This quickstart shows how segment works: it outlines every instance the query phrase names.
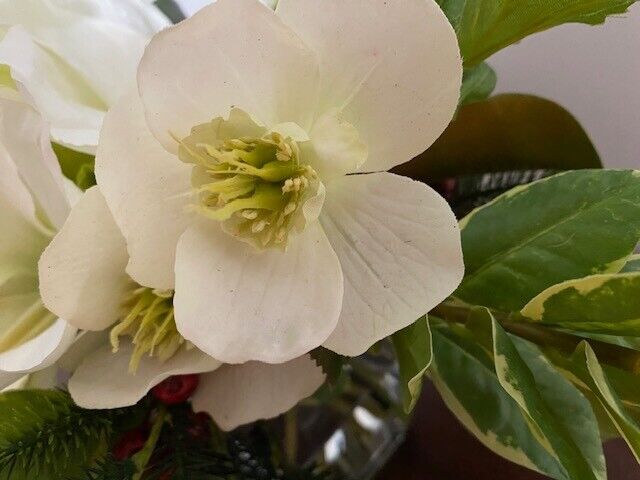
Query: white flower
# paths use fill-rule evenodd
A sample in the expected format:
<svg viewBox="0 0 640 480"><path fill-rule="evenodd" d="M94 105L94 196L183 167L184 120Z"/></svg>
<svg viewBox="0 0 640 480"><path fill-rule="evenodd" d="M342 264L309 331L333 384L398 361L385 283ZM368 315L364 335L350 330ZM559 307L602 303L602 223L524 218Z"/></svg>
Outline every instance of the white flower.
<svg viewBox="0 0 640 480"><path fill-rule="evenodd" d="M91 151L97 145L99 130L107 109L135 84L135 70L146 44L155 33L170 23L156 7L134 0L0 0L0 63L9 67L12 78L22 84L33 98L38 109L51 125L51 136L58 142Z"/></svg>
<svg viewBox="0 0 640 480"><path fill-rule="evenodd" d="M276 416L294 406L299 400L312 394L325 381L322 372L307 355L279 365L270 365L254 362L241 365L225 365L188 344L171 328L173 312L170 293L155 291L135 285L125 272L127 257L125 241L108 211L104 198L97 187L92 187L82 197L40 259L41 291L45 304L55 312L68 318L72 325L89 331L68 352L57 367L71 375L68 388L75 402L83 408L116 408L135 404L153 387L172 375L202 373L200 385L193 398L194 407L199 411L208 411L222 428L230 430L241 424ZM102 332L111 327L111 335ZM159 322L149 322L155 317ZM86 248L77 248L81 243Z"/></svg>
<svg viewBox="0 0 640 480"><path fill-rule="evenodd" d="M457 107L462 70L455 33L434 0L280 0L275 13L255 0L219 0L177 26L164 30L152 39L138 69L138 88L107 114L97 154L96 172L100 188L126 241L129 257L126 271L139 284L153 289L174 290L175 319L180 335L204 352L225 363L237 364L252 361L282 363L301 356L320 345L344 355L359 355L379 340L408 325L446 298L462 279L463 265L457 221L446 202L426 185L384 172L426 150L445 128ZM77 250L94 248L76 240L68 249ZM65 281L72 285L77 271L69 271ZM95 285L106 296L109 285Z"/></svg>
<svg viewBox="0 0 640 480"><path fill-rule="evenodd" d="M12 383L24 373L44 368L54 362L74 340L77 330L45 308L39 295L37 260L55 232L63 223L70 208L65 182L49 142L48 126L31 106L13 97L12 92L5 89L0 92L0 379L0 390Z"/></svg>

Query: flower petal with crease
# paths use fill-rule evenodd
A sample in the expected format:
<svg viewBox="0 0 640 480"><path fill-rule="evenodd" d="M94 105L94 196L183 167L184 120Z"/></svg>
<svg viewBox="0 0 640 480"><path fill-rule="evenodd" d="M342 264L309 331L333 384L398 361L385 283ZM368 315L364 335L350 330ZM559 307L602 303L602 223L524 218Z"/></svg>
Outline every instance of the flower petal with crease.
<svg viewBox="0 0 640 480"><path fill-rule="evenodd" d="M194 411L205 411L213 417L219 427L228 432L239 426L259 420L273 418L291 409L301 400L313 394L324 383L325 377L322 371L309 356L305 355L285 363L272 365L256 362L251 362L240 365L224 365L219 370L201 375L200 384L192 400Z"/></svg>

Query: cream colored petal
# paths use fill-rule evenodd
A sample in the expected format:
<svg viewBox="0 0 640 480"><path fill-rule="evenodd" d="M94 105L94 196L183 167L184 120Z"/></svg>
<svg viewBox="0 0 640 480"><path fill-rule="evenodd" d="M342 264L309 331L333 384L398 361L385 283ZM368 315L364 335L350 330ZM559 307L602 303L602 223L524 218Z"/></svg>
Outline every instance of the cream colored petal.
<svg viewBox="0 0 640 480"><path fill-rule="evenodd" d="M117 223L127 241L127 247L130 257L126 272L141 285L163 289L174 289L174 273L175 251L178 239L191 221L191 216L187 211L191 186L191 167L179 161L177 157L166 152L148 130L140 100L136 92L132 92L109 111L104 123L96 158L96 178Z"/></svg>
<svg viewBox="0 0 640 480"><path fill-rule="evenodd" d="M7 150L0 145L0 284L15 276L34 275L37 269L37 259L49 241L51 233L43 224L36 210L36 206L29 190L22 179L20 171Z"/></svg>
<svg viewBox="0 0 640 480"><path fill-rule="evenodd" d="M369 158L363 169L367 171L387 170L398 164L404 163L425 150L439 137L454 115L458 101L462 75L462 65L456 35L449 22L434 0L280 0L275 11L319 56L322 76L322 94L320 104L324 109L341 108L346 121L354 125L369 148Z"/></svg>
<svg viewBox="0 0 640 480"><path fill-rule="evenodd" d="M252 359L269 363L279 363L293 359L320 345L335 328L342 300L343 284L340 265L318 222L310 225L291 241L286 252L276 249L259 250L223 232L217 223L205 220L188 229L179 241L176 262L176 289L174 304L177 327L182 335L208 354L226 363L243 363Z"/></svg>
<svg viewBox="0 0 640 480"><path fill-rule="evenodd" d="M16 382L20 380L23 376L23 374L18 374L0 371L0 393L9 387L10 387Z"/></svg>
<svg viewBox="0 0 640 480"><path fill-rule="evenodd" d="M159 30L169 25L168 21L153 5L146 5L138 0L76 0L63 2L46 0L2 0L0 4L0 23L6 25L21 25L37 43L61 59L104 106L111 105L135 85L136 69L148 40Z"/></svg>
<svg viewBox="0 0 640 480"><path fill-rule="evenodd" d="M125 271L127 257L125 241L113 219L104 199L98 187L91 187L84 195L71 212L67 221L43 254L39 262L40 291L43 302L48 309L78 328L89 330L103 330L117 320L121 313L122 304L131 282Z"/></svg>
<svg viewBox="0 0 640 480"><path fill-rule="evenodd" d="M333 110L323 115L316 121L310 134L312 140L301 145L302 156L317 172L323 181L327 182L334 178L340 177L350 172L357 171L366 161L368 157L368 147L361 139L357 129L351 124L345 121L339 111Z"/></svg>
<svg viewBox="0 0 640 480"><path fill-rule="evenodd" d="M24 96L32 99L38 110L51 125L51 137L60 142L75 146L96 145L98 141L98 134L107 105L95 99L95 95L78 76L59 58L37 44L22 26L11 27L0 43L0 64L5 64L10 66L12 76L25 91Z"/></svg>
<svg viewBox="0 0 640 480"><path fill-rule="evenodd" d="M55 323L41 334L29 341L13 349L0 354L0 370L8 372L28 372L45 368L59 359L71 345L76 337L77 329L59 318Z"/></svg>
<svg viewBox="0 0 640 480"><path fill-rule="evenodd" d="M30 193L36 199L37 207L43 211L47 220L56 228L60 228L66 219L70 208L65 191L64 180L60 167L50 144L49 135L49 127L30 104L23 102L0 98L0 154L15 165L18 174Z"/></svg>
<svg viewBox="0 0 640 480"><path fill-rule="evenodd" d="M339 324L324 346L340 354L354 356L361 354L378 341L409 325L436 306L455 290L463 277L464 269L459 229L455 216L444 199L427 185L388 173L349 176L334 182L328 187L326 205L320 218L329 239L341 262L345 280L345 292Z"/></svg>
<svg viewBox="0 0 640 480"><path fill-rule="evenodd" d="M311 395L323 384L325 377L321 370L309 356L305 355L285 363L272 365L256 362L251 362L240 365L225 365L216 371L202 375L200 385L192 400L193 407L196 412L205 411L211 415L219 427L228 432L239 426L263 419L273 418L291 409L301 400Z"/></svg>
<svg viewBox="0 0 640 480"><path fill-rule="evenodd" d="M275 15L272 10L255 0L218 0L181 23L158 34L151 42L144 55L138 71L138 83L152 133L172 152L178 148L168 132L180 138L186 137L192 127L228 113L231 108L236 106L248 112L265 126L294 121L305 130L309 125L316 103L319 76L316 57Z"/></svg>
<svg viewBox="0 0 640 480"><path fill-rule="evenodd" d="M110 346L106 345L96 351L89 354L77 369L69 381L69 390L76 404L82 408L99 409L108 409L133 405L145 396L150 389L167 378L174 375L201 373L215 370L220 366L219 362L194 348L189 350L183 349L170 359L163 363L152 357L143 357L135 375L128 372L130 358L133 351L131 342L123 342L118 352L113 354Z"/></svg>

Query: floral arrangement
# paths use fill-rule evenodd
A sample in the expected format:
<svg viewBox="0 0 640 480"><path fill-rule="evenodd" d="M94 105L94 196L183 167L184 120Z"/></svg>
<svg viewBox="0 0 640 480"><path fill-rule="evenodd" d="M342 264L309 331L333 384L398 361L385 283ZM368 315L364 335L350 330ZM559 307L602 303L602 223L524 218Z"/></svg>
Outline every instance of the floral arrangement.
<svg viewBox="0 0 640 480"><path fill-rule="evenodd" d="M550 101L526 95L492 95L497 76L485 61L491 54L531 34L568 22L597 24L626 11L634 0L281 0L268 4L253 0L218 0L186 20L170 1L153 4L139 0L0 0L0 390L0 479L175 479L370 478L340 466L325 448L325 461L307 461L300 443L300 408L342 411L364 382L363 358L392 352L398 396L375 393L385 411L408 419L427 376L455 415L485 445L503 457L558 480L605 480L602 440L621 435L640 461L640 259L634 253L640 239L640 172L604 170L590 139L570 114ZM324 443L324 433L311 429L311 438Z"/></svg>

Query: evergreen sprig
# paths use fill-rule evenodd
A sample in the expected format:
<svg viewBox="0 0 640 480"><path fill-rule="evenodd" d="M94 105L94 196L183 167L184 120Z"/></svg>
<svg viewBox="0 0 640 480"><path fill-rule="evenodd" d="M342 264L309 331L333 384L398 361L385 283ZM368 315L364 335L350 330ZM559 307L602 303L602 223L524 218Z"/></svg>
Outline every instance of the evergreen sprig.
<svg viewBox="0 0 640 480"><path fill-rule="evenodd" d="M81 409L74 404L68 393L56 390L25 390L7 392L0 395L0 476L0 480L19 480L23 479L58 480L76 475L104 454L116 424L123 417L129 417L132 412L119 409L106 411Z"/></svg>
<svg viewBox="0 0 640 480"><path fill-rule="evenodd" d="M89 467L86 471L83 476L68 480L131 480L136 472L136 468L134 464L130 459L122 460L116 460L109 456L97 462L95 466Z"/></svg>
<svg viewBox="0 0 640 480"><path fill-rule="evenodd" d="M164 475L173 480L226 480L236 473L232 459L224 452L214 448L208 440L195 436L189 431L192 427L192 412L185 404L171 409L170 423L165 426L144 478L150 480L162 479Z"/></svg>

